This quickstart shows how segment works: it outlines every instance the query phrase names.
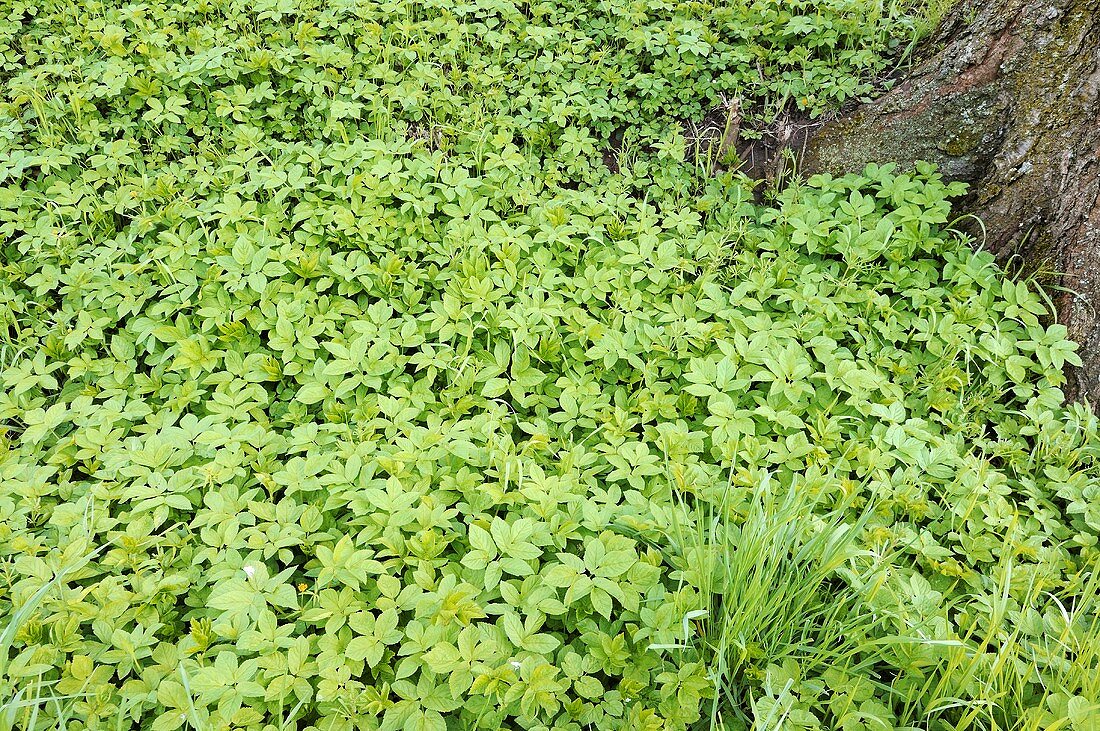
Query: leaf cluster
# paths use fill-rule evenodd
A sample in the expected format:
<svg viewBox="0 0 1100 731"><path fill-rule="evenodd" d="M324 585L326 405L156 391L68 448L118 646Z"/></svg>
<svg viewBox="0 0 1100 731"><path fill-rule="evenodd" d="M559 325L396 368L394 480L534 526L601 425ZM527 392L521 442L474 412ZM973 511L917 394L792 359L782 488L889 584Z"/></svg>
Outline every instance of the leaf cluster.
<svg viewBox="0 0 1100 731"><path fill-rule="evenodd" d="M924 167L905 175L887 167L791 186L767 206L755 204L751 183L730 173L703 180L665 113L673 104L696 116L728 92L780 108L810 88L823 104L863 93L906 17L865 2L589 3L225 0L134 3L13 2L0 20L0 683L4 727L267 729L679 729L720 722L863 728L1030 718L1082 728L1097 701L1095 609L1097 419L1082 406L1063 406L1063 367L1079 360L1038 291L1006 277L948 227L949 198L961 191ZM631 124L636 151L614 175L602 164L604 145ZM813 651L843 634L854 642L841 652ZM762 494L802 496L775 509Z"/></svg>

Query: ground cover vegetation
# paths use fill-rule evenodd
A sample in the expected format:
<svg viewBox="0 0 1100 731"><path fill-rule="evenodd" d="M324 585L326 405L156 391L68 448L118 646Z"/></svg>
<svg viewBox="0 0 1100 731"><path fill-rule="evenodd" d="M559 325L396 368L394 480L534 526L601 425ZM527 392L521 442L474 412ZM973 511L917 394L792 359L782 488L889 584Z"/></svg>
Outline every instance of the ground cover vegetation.
<svg viewBox="0 0 1100 731"><path fill-rule="evenodd" d="M767 198L684 136L682 124L736 98L757 124L790 108L816 113L866 93L924 22L913 9L872 0L684 2L191 0L126 3L8 0L0 25L0 728L44 729L649 729L1096 729L1099 725L1097 420L1085 406L1062 404L1063 366L1078 359L1037 288L1008 278L951 229L949 197L962 192L928 168L799 181Z"/></svg>

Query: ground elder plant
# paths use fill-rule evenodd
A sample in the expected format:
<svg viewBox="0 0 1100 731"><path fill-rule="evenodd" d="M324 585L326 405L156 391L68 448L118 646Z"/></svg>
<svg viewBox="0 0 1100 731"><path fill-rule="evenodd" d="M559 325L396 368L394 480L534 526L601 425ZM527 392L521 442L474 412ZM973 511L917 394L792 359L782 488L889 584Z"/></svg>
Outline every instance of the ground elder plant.
<svg viewBox="0 0 1100 731"><path fill-rule="evenodd" d="M748 181L731 174L702 179L669 110L696 117L726 94L759 101L759 115L798 103L814 109L861 93L913 21L879 2L618 3L186 2L171 4L11 3L0 21L0 515L0 728L454 731L458 729L1093 729L1099 707L1097 419L1059 391L1075 351L1034 286L1009 279L950 229L949 198L962 192L925 167L906 175L887 167L792 185L763 206ZM614 132L631 143L613 173L602 157Z"/></svg>

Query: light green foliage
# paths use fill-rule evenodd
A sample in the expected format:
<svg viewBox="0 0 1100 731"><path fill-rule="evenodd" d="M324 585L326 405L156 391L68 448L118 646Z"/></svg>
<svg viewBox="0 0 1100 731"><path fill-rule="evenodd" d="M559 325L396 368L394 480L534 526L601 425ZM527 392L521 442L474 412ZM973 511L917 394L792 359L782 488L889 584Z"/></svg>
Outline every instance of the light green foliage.
<svg viewBox="0 0 1100 731"><path fill-rule="evenodd" d="M594 3L189 1L171 4L9 3L0 22L0 628L0 728L315 729L679 729L717 725L766 728L1042 727L1091 728L1098 699L1096 420L1083 406L1062 406L1063 366L1078 359L1036 292L1005 277L946 228L952 187L926 168L907 176L879 167L840 180L819 177L757 205L749 182L732 175L701 179L672 116L695 117L730 93L773 111L794 102L815 110L861 93L910 19L875 2ZM616 130L626 130L620 171L610 173L600 158Z"/></svg>

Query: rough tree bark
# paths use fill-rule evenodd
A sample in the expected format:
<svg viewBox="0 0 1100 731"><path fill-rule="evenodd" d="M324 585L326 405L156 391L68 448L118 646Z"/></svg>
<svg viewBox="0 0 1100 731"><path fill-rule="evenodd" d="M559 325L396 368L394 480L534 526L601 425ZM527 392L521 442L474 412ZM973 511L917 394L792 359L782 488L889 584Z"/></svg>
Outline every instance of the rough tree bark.
<svg viewBox="0 0 1100 731"><path fill-rule="evenodd" d="M898 162L903 168L921 159L937 163L946 177L971 183L970 193L957 209L978 215L985 228L970 225L977 241L1005 262L1018 257L1030 268L1059 273L1055 301L1060 318L1080 345L1084 366L1069 374L1068 395L1100 405L1100 0L963 0L947 17L906 79L879 99L824 127L800 143L802 172L861 170L867 162Z"/></svg>

